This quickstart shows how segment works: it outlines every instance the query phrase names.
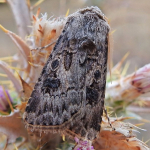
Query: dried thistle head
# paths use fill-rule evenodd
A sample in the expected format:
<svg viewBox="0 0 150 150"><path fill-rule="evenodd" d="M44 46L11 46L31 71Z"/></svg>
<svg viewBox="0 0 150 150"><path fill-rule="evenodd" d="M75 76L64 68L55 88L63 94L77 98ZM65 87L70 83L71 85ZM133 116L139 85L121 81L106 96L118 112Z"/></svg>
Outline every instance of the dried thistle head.
<svg viewBox="0 0 150 150"><path fill-rule="evenodd" d="M56 18L51 17L51 18L48 19L47 14L42 15L42 17L38 17L39 15L39 11L38 11L36 16L33 16L33 20L32 33L28 37L26 40L28 41L30 49L31 49L30 54L30 56L28 53L28 68L30 68L26 70L27 82L31 82L34 84L36 81L43 67L47 60L47 59L51 52L55 44L57 39L61 33L64 26L66 22L66 19L62 17ZM37 75L35 78L35 74Z"/></svg>

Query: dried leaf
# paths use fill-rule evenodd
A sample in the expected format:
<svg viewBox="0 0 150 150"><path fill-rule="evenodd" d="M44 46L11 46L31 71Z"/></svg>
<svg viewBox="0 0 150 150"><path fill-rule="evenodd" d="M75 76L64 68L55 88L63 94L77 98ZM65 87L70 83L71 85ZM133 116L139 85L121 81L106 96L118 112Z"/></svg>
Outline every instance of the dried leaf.
<svg viewBox="0 0 150 150"><path fill-rule="evenodd" d="M23 95L23 100L26 101L28 100L33 90L33 88L26 82L22 79L20 75L18 75L21 81L23 89L23 93L24 97Z"/></svg>
<svg viewBox="0 0 150 150"><path fill-rule="evenodd" d="M22 114L25 110L27 103L28 102L22 102L21 104L17 105L16 104L16 108L22 112Z"/></svg>
<svg viewBox="0 0 150 150"><path fill-rule="evenodd" d="M14 112L7 116L0 116L0 132L1 132L7 136L8 142L9 143L14 143L16 140L16 138L21 137L25 138L26 140L27 138L27 133L23 123L22 119L20 115L20 112L17 110L14 111Z"/></svg>
<svg viewBox="0 0 150 150"><path fill-rule="evenodd" d="M112 127L116 130L112 130L112 129L109 124L107 119L104 117L103 116L103 121L101 125L101 130L97 138L93 143L94 148L97 150L149 150L149 149L145 143L137 139L133 133L133 131L139 132L136 130L144 130L132 124L128 123L125 123L121 121L130 118L110 118L110 123L111 121Z"/></svg>
<svg viewBox="0 0 150 150"><path fill-rule="evenodd" d="M30 48L29 47L19 36L12 32L6 29L1 25L0 26L0 27L13 41L19 49L19 51L21 54L22 57L23 55L24 63L24 68L30 67L29 66L28 61L30 61L29 55L30 57Z"/></svg>
<svg viewBox="0 0 150 150"><path fill-rule="evenodd" d="M96 150L149 150L149 149L146 145L146 144L134 137L128 138L122 134L118 132L114 131L103 131L99 133L98 139L96 139L93 144L93 145Z"/></svg>

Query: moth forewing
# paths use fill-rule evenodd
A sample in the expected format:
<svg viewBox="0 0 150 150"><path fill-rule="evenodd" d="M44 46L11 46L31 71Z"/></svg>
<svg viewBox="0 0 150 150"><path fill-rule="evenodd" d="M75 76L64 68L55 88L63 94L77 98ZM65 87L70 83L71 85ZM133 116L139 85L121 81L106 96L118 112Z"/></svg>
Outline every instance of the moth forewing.
<svg viewBox="0 0 150 150"><path fill-rule="evenodd" d="M101 10L97 7L87 7L76 12L68 17L66 24L54 48L47 61L35 86L27 105L24 115L24 120L27 126L31 128L44 130L49 131L54 130L58 132L68 133L73 136L75 135L79 137L88 139L93 140L97 135L100 130L100 126L102 118L104 104L106 79L107 65L108 43L109 26Z"/></svg>

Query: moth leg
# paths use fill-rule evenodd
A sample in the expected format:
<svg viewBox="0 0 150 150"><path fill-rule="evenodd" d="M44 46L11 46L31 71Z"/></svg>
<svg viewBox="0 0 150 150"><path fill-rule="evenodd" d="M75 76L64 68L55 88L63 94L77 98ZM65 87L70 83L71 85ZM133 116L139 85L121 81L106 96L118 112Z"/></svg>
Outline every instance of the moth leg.
<svg viewBox="0 0 150 150"><path fill-rule="evenodd" d="M113 128L111 123L110 120L110 119L107 112L106 108L104 107L103 109L105 113L106 117L111 128L114 130L114 128Z"/></svg>
<svg viewBox="0 0 150 150"><path fill-rule="evenodd" d="M34 50L41 50L47 48L55 43L56 43L57 40L49 44L42 47L39 47L31 49L31 51Z"/></svg>

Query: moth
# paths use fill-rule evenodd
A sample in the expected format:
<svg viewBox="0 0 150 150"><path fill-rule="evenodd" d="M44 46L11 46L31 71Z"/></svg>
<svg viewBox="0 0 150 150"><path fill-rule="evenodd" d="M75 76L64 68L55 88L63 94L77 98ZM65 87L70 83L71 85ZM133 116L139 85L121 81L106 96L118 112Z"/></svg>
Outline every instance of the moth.
<svg viewBox="0 0 150 150"><path fill-rule="evenodd" d="M68 134L72 136L78 136L85 139L92 140L96 138L97 134L100 130L101 123L104 106L105 90L106 79L107 65L108 43L108 37L110 28L103 14L99 8L91 6L80 10L74 13L67 18L67 21L63 30L55 45L55 46L46 63L43 69L31 95L29 99L25 110L24 117L24 121L26 125L30 128L44 130L42 131L62 132Z"/></svg>

